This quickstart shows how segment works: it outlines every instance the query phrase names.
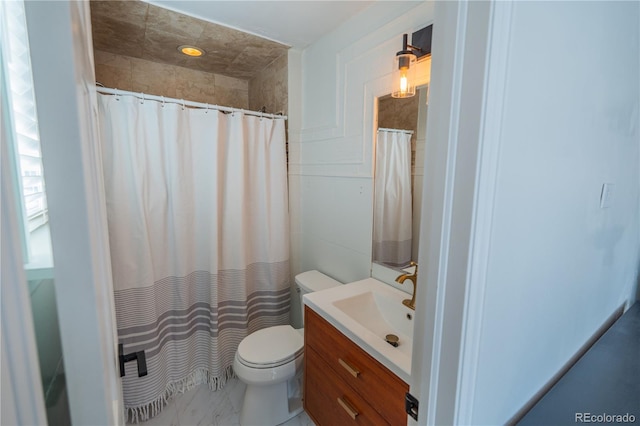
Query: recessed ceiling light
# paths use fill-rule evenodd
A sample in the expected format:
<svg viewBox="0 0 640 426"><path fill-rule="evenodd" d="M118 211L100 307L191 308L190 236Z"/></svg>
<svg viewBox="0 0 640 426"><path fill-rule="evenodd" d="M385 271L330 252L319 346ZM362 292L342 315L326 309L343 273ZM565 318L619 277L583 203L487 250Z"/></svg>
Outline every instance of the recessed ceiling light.
<svg viewBox="0 0 640 426"><path fill-rule="evenodd" d="M183 45L178 47L178 50L182 53L188 56L197 57L204 55L205 51L195 46Z"/></svg>

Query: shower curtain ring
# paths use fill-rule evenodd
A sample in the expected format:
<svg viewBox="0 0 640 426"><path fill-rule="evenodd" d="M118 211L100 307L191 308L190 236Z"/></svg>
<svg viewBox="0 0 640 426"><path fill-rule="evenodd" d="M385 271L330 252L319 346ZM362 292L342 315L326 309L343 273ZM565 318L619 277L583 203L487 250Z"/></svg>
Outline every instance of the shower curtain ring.
<svg viewBox="0 0 640 426"><path fill-rule="evenodd" d="M141 94L141 100L140 104L144 104L145 100L144 94L143 92L139 93Z"/></svg>
<svg viewBox="0 0 640 426"><path fill-rule="evenodd" d="M184 99L180 100L182 101L182 110L185 110L185 101Z"/></svg>
<svg viewBox="0 0 640 426"><path fill-rule="evenodd" d="M164 96L161 96L161 107L163 107L164 109L165 104L165 100Z"/></svg>
<svg viewBox="0 0 640 426"><path fill-rule="evenodd" d="M206 107L205 113L207 114L210 108L210 106L207 102Z"/></svg>
<svg viewBox="0 0 640 426"><path fill-rule="evenodd" d="M115 90L115 100L118 101L119 101L119 92L117 88Z"/></svg>

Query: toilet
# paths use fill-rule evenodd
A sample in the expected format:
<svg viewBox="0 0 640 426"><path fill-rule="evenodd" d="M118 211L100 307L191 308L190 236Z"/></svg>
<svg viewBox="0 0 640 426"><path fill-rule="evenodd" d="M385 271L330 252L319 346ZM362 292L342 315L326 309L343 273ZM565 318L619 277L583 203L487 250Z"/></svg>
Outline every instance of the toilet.
<svg viewBox="0 0 640 426"><path fill-rule="evenodd" d="M235 356L233 368L238 378L247 385L239 420L242 426L265 425L277 425L285 422L302 411L302 373L304 340L303 329L295 329L289 325L282 325L265 328L250 334L241 341ZM295 279L300 298L301 310L303 305L302 298L304 294L334 287L343 284L315 270L296 275Z"/></svg>

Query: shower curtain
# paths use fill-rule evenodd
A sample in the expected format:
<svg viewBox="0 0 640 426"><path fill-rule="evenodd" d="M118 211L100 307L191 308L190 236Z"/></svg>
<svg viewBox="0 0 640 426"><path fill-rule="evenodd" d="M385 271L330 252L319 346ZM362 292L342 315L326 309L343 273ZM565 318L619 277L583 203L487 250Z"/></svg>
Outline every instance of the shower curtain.
<svg viewBox="0 0 640 426"><path fill-rule="evenodd" d="M387 129L379 129L377 133L375 179L374 221L373 240L373 260L379 262L394 266L403 266L411 262L412 238L412 199L411 176L411 136L410 132Z"/></svg>
<svg viewBox="0 0 640 426"><path fill-rule="evenodd" d="M255 117L238 112L227 114L214 110L194 109L126 96L98 95L98 108L119 343L124 344L124 354L145 351L148 375L139 378L136 362L127 363L123 384L124 402L130 422L143 421L157 414L173 395L206 382L213 391L221 388L232 374L233 359L239 342L248 334L264 327L289 323L289 280L288 223L284 120Z"/></svg>

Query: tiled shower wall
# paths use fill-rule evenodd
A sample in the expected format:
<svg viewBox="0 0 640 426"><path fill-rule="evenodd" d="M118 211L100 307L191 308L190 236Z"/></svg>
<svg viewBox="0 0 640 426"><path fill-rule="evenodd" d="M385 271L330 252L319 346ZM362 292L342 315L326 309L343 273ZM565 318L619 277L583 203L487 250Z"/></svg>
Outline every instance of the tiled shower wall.
<svg viewBox="0 0 640 426"><path fill-rule="evenodd" d="M268 113L282 113L286 116L288 109L288 58L286 54L275 60L250 81L161 63L95 50L96 80L107 87L155 95L258 111L265 106Z"/></svg>
<svg viewBox="0 0 640 426"><path fill-rule="evenodd" d="M288 54L285 53L270 64L257 75L249 81L249 110L260 111L264 107L266 113L288 115ZM288 141L288 122L285 122L286 130L286 145L287 165L288 163L289 148Z"/></svg>
<svg viewBox="0 0 640 426"><path fill-rule="evenodd" d="M275 60L263 70L255 77L249 81L249 109L258 111L265 106L266 112L276 114L281 112L286 116L288 112L288 56L286 52L285 54Z"/></svg>
<svg viewBox="0 0 640 426"><path fill-rule="evenodd" d="M403 99L392 98L391 96L386 96L379 99L378 104L378 127L383 128L399 129L404 130L410 130L414 132L411 138L412 156L411 160L412 168L412 177L415 173L417 130L418 122L419 96L415 96Z"/></svg>
<svg viewBox="0 0 640 426"><path fill-rule="evenodd" d="M205 72L172 65L168 65L152 61L95 50L94 55L97 81L107 87L155 95L245 109L249 109L249 81L218 74Z"/></svg>

